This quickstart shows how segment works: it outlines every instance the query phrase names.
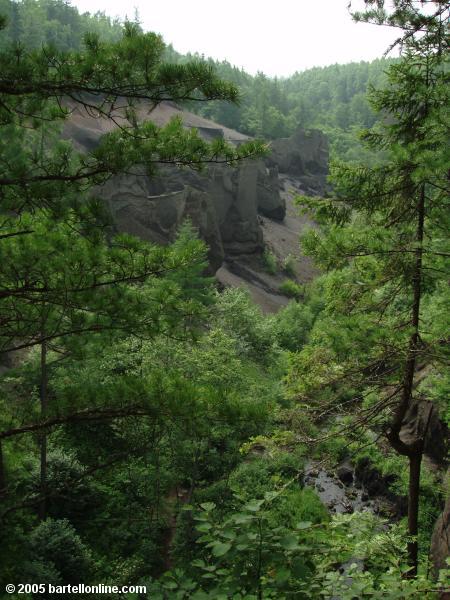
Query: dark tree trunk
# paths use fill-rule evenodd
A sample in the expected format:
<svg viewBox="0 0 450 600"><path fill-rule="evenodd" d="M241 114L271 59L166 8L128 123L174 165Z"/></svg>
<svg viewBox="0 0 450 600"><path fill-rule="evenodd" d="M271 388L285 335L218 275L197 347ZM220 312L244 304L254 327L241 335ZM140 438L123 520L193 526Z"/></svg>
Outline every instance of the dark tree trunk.
<svg viewBox="0 0 450 600"><path fill-rule="evenodd" d="M420 452L415 455L409 457L409 483L408 506L408 533L412 539L408 543L408 558L411 569L408 575L413 578L417 575L418 559L418 543L417 539L418 529L419 502L420 484L420 475L421 469L422 453Z"/></svg>
<svg viewBox="0 0 450 600"><path fill-rule="evenodd" d="M401 397L388 434L388 439L395 450L409 459L408 527L408 534L415 540L408 542L408 561L410 569L407 577L416 577L418 568L418 544L417 539L419 507L420 473L424 444L424 436L408 443L401 440L400 433L405 416L412 404L413 396L414 377L416 368L420 342L419 328L420 324L420 310L422 290L423 262L423 247L425 212L425 184L421 188L417 206L417 226L415 240L416 244L415 259L412 277L412 286L413 300L411 312L411 321L412 331L409 341L408 350L404 370Z"/></svg>

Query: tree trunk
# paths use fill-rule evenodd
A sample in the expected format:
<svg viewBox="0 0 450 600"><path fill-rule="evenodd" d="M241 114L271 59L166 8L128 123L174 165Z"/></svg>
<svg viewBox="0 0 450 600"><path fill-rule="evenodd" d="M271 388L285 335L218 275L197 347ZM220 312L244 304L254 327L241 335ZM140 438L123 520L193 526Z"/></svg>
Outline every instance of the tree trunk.
<svg viewBox="0 0 450 600"><path fill-rule="evenodd" d="M47 515L47 436L45 430L42 433L40 440L40 488L41 500L39 506L39 520L45 520ZM40 397L41 417L43 420L47 416L48 402L48 385L47 358L47 349L46 342L42 342L41 347L40 391Z"/></svg>
<svg viewBox="0 0 450 600"><path fill-rule="evenodd" d="M423 248L425 213L425 184L421 188L417 206L417 226L415 240L417 245L415 253L415 261L411 280L412 286L413 300L411 312L411 321L412 331L409 341L408 350L404 370L401 398L388 434L388 439L395 450L403 455L408 456L410 468L409 477L408 508L408 534L415 539L408 543L408 562L411 568L408 577L416 577L418 568L418 544L417 540L419 503L420 471L424 445L424 439L418 439L408 443L401 440L400 435L403 421L412 403L414 380L420 341L419 329L420 323L420 310L422 290L423 262Z"/></svg>
<svg viewBox="0 0 450 600"><path fill-rule="evenodd" d="M418 529L419 502L420 486L420 475L421 471L422 451L414 455L409 457L409 482L408 505L408 533L413 539L408 542L408 559L411 569L407 575L412 578L417 576L418 560L418 543L417 539Z"/></svg>

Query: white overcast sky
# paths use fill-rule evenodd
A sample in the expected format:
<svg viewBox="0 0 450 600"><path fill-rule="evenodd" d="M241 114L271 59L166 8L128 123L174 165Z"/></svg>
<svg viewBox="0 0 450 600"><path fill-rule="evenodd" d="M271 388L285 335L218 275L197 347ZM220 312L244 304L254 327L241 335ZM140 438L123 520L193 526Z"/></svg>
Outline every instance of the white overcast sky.
<svg viewBox="0 0 450 600"><path fill-rule="evenodd" d="M397 36L395 30L374 25L353 23L347 8L350 0L120 0L72 0L72 4L82 12L102 11L111 16L134 18L135 7L139 12L140 20L144 30L157 32L180 53L195 52L221 60L225 59L253 74L260 70L270 76L286 76L311 67L379 58ZM352 7L361 6L361 1L353 0Z"/></svg>

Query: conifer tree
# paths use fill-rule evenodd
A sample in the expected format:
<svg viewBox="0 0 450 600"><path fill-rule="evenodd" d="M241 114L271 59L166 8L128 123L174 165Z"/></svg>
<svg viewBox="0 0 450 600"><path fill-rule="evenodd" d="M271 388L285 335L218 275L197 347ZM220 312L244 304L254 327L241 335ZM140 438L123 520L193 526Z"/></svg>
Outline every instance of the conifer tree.
<svg viewBox="0 0 450 600"><path fill-rule="evenodd" d="M362 135L370 148L385 150L387 159L376 167L335 165L332 174L334 192L332 197L318 202L303 201L316 209L317 215L330 223L324 238L315 231L304 242L324 268L338 268L329 281L328 309L341 317L339 322L353 337L353 346L342 364L327 364L327 354L321 354L322 367L314 366L316 378L310 376L309 393L325 384L336 390L347 384L347 392L361 396L372 394L377 399L359 411L351 427L381 426L391 446L409 461L408 529L410 538L408 544L410 575L417 574L418 556L417 542L421 463L433 408L429 403L425 419L416 423L415 435L408 435L404 429L406 422L412 419L420 397L417 388L417 369L444 361L442 331L437 330L424 311L424 304L435 294L440 294L445 276L445 261L449 256L445 235L448 201L448 56L445 23L448 16L448 3L433 2L434 9L431 15L420 11L422 3L397 1L392 14L384 11L384 2L365 2L376 8L356 15L356 19L401 27L402 33L397 42L403 46L402 60L388 68L388 85L380 90L373 89L370 95L373 106L384 119L380 124ZM307 363L317 359L317 352L308 355L304 352L299 362L294 359L290 378L294 390Z"/></svg>
<svg viewBox="0 0 450 600"><path fill-rule="evenodd" d="M40 237L33 235L35 217L37 230L41 229L38 212L43 211L57 220L67 222L85 238L93 238L99 252L98 235L102 219L96 204L87 198L90 187L102 183L115 174L144 166L151 176L158 163L168 163L199 168L210 162L230 162L259 153L263 146L253 142L234 148L219 139L210 144L203 141L195 130L185 130L180 119L174 119L164 128L142 118L162 101L202 101L206 99L237 100L237 88L219 79L210 66L193 61L182 66L163 63L164 45L160 37L152 33L142 34L135 24L125 23L122 40L113 44L103 43L96 35L87 35L82 52L64 51L48 46L38 50L28 49L18 41L0 52L0 242L29 236L38 245ZM33 268L33 255L39 255L41 249L24 242L14 247L16 252L21 248L25 255L14 257L19 266L13 276L6 272L0 294L0 320L2 324L2 352L15 344L5 341L10 330L10 342L20 334L20 324L9 329L8 302L34 294L33 302L57 293L47 285L36 285L29 273ZM60 125L75 110L82 110L93 118L109 121L113 130L103 136L95 149L84 154L76 151L70 142L60 139ZM105 278L109 284L141 281L146 275L146 251L136 260L137 250L130 241L130 263L121 265L113 277ZM1 264L6 265L10 246L0 245ZM91 286L106 288L106 281L91 280ZM122 241L125 259L127 242ZM34 338L29 328L27 338ZM155 272L153 262L149 274Z"/></svg>
<svg viewBox="0 0 450 600"><path fill-rule="evenodd" d="M187 130L179 118L160 128L146 117L162 101L238 100L237 88L217 78L211 66L195 61L179 66L163 62L165 46L159 35L142 32L137 24L125 23L121 40L108 44L94 34L86 34L82 51L62 50L54 44L35 49L16 39L0 49L0 355L39 346L38 407L18 420L10 413L2 424L2 441L33 432L38 434L40 450L40 518L46 518L47 480L47 434L54 426L93 419L112 419L125 414L146 415L151 411L138 393L134 405L114 405L113 398L101 398L100 404L61 406L48 394L51 375L49 359L60 353L67 355L96 336L103 336L104 344L129 334L146 339L178 330L194 329L208 296L208 281L201 276L205 266L205 246L186 231L172 247L157 247L128 236L112 236L103 210L90 196L90 190L117 174L144 168L151 177L160 163L200 169L209 162L232 162L261 153L263 145L253 142L235 148L220 139L208 144L193 130ZM69 141L61 139L61 127L74 111L82 111L92 118L105 121L108 131L91 152L79 153ZM9 485L0 463L0 488L5 496Z"/></svg>

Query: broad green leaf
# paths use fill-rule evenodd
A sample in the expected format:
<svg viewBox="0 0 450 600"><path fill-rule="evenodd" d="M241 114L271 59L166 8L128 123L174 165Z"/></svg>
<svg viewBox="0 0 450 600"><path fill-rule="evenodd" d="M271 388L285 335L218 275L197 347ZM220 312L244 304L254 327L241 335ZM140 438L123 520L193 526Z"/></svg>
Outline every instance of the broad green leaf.
<svg viewBox="0 0 450 600"><path fill-rule="evenodd" d="M247 511L255 512L259 511L261 507L264 502L264 500L252 500L245 505L243 506L244 510L249 510Z"/></svg>
<svg viewBox="0 0 450 600"><path fill-rule="evenodd" d="M234 522L237 524L243 524L248 522L254 519L255 517L252 515L250 515L239 513L238 514L234 516Z"/></svg>
<svg viewBox="0 0 450 600"><path fill-rule="evenodd" d="M212 524L208 522L204 522L197 525L196 526L196 530L200 532L206 532L212 529Z"/></svg>
<svg viewBox="0 0 450 600"><path fill-rule="evenodd" d="M282 583L287 581L290 577L290 573L289 569L285 568L280 568L282 569L277 570L275 577L275 578L278 583Z"/></svg>
<svg viewBox="0 0 450 600"><path fill-rule="evenodd" d="M286 550L290 551L297 550L299 547L298 541L295 535L289 534L280 540L280 543L282 547Z"/></svg>
<svg viewBox="0 0 450 600"><path fill-rule="evenodd" d="M214 556L219 557L225 555L231 548L231 544L229 543L217 542L219 543L215 543L212 549L212 552Z"/></svg>
<svg viewBox="0 0 450 600"><path fill-rule="evenodd" d="M279 492L275 491L266 491L264 495L264 499L269 502L275 498L279 495Z"/></svg>
<svg viewBox="0 0 450 600"><path fill-rule="evenodd" d="M221 533L222 537L223 537L230 540L234 540L236 537L236 532L230 529L226 529Z"/></svg>
<svg viewBox="0 0 450 600"><path fill-rule="evenodd" d="M191 562L191 565L195 567L203 568L207 565L206 564L203 560L199 559L196 559Z"/></svg>

